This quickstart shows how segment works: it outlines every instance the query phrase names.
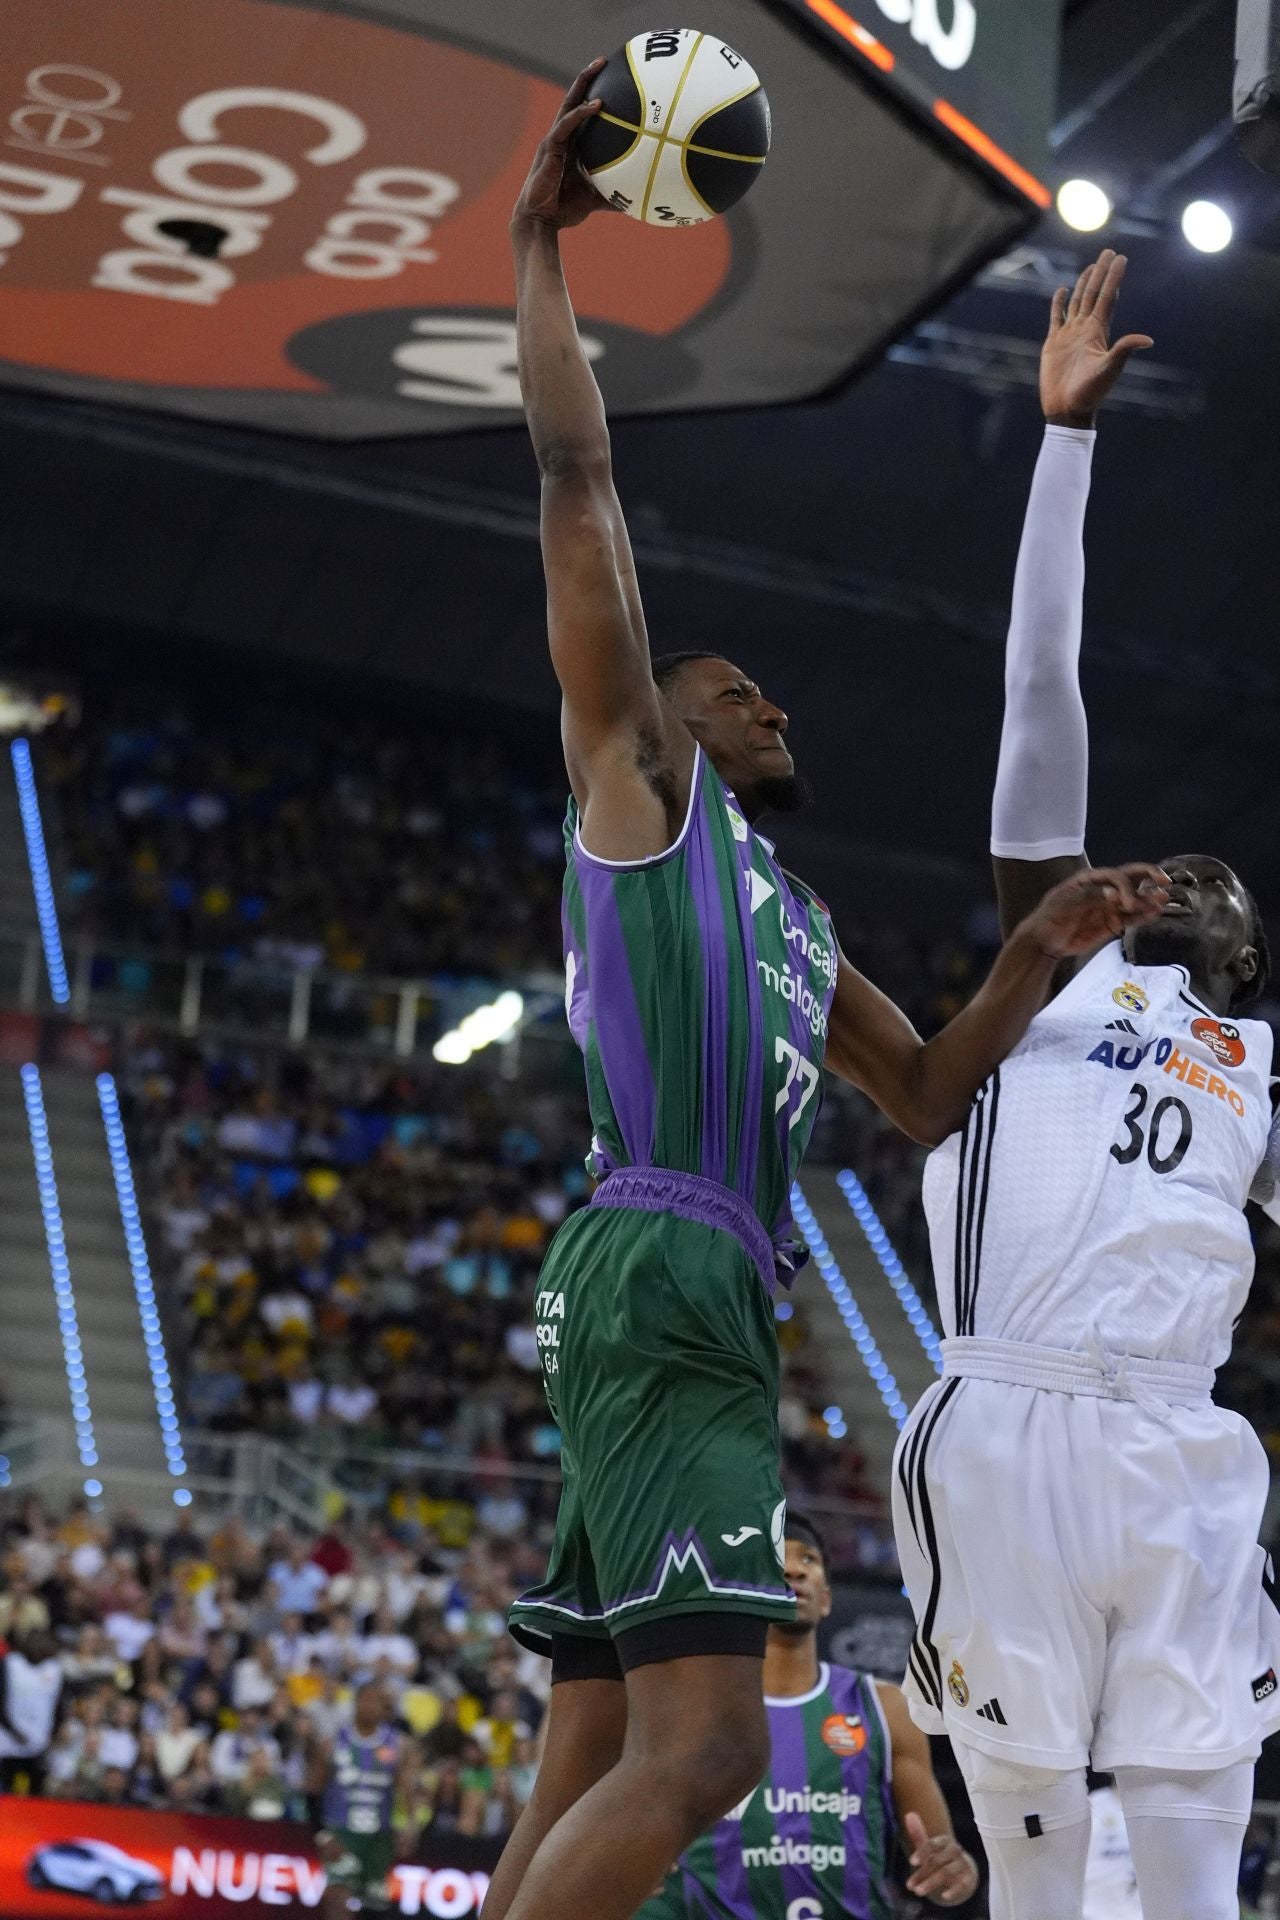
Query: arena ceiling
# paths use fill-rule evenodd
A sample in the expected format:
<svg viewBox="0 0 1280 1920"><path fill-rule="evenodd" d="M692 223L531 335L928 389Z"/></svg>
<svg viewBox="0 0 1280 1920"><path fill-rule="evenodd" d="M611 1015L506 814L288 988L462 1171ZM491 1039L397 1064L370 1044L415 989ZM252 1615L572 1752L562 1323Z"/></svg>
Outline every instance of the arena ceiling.
<svg viewBox="0 0 1280 1920"><path fill-rule="evenodd" d="M620 422L613 440L655 643L716 645L738 657L789 705L797 755L818 784L822 832L806 827L793 853L845 918L912 915L952 917L981 892L987 804L999 720L1002 619L1039 424L1028 381L1050 286L1083 259L1087 245L1047 215L1009 266L987 273L868 375L816 404ZM1229 136L1232 0L1087 0L1068 9L1055 136L1043 174L1102 177L1120 209L1109 232L1132 256L1125 316L1156 335L1155 364L1104 428L1091 513L1086 679L1093 716L1093 849L1099 857L1150 855L1199 844L1225 854L1280 908L1272 819L1280 698L1272 562L1280 473L1280 372L1273 347L1280 302L1280 188L1236 159ZM118 675L213 659L226 676L248 655L414 689L425 748L463 694L539 717L549 761L555 755L554 688L544 654L534 474L518 429L337 446L12 391L0 396L0 586L13 665L54 666L92 657ZM1180 204L1201 193L1225 201L1237 217L1237 244L1214 259L1190 253L1175 227Z"/></svg>

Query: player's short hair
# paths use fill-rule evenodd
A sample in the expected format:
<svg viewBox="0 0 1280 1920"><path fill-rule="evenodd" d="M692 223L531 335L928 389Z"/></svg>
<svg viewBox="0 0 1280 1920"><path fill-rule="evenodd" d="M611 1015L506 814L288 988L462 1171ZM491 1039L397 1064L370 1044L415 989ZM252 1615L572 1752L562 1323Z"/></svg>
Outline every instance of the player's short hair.
<svg viewBox="0 0 1280 1920"><path fill-rule="evenodd" d="M798 1540L813 1547L818 1553L822 1561L824 1573L828 1570L828 1556L825 1540L815 1523L802 1512L789 1510L786 1515L784 1530L784 1540Z"/></svg>
<svg viewBox="0 0 1280 1920"><path fill-rule="evenodd" d="M1228 1010L1234 1014L1245 1010L1261 998L1266 990L1271 975L1271 954L1260 910L1252 892L1244 887L1249 917L1249 943L1254 947L1258 957L1257 971L1252 978L1239 984L1232 995Z"/></svg>
<svg viewBox="0 0 1280 1920"><path fill-rule="evenodd" d="M722 660L727 657L713 650L683 650L659 655L651 660L651 669L654 680L661 691L668 692L673 682L685 665L701 660Z"/></svg>

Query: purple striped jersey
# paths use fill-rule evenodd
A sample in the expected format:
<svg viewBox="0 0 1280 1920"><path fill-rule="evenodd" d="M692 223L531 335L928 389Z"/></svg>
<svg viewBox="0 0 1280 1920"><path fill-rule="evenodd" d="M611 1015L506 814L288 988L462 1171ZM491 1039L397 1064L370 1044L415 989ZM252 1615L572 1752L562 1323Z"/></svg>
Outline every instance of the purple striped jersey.
<svg viewBox="0 0 1280 1920"><path fill-rule="evenodd" d="M891 1789L891 1743L873 1680L843 1667L821 1665L817 1686L808 1696L766 1699L771 1745L770 1771L755 1792L686 1850L653 1904L642 1909L639 1920L784 1920L784 1915L813 1916L813 1920L889 1920L895 1909L888 1876L897 1836Z"/></svg>
<svg viewBox="0 0 1280 1920"><path fill-rule="evenodd" d="M400 1757L400 1737L390 1725L382 1725L366 1738L353 1725L340 1730L335 1739L328 1778L323 1794L322 1817L326 1828L358 1834L378 1834L390 1831L397 1769Z"/></svg>
<svg viewBox="0 0 1280 1920"><path fill-rule="evenodd" d="M678 839L667 852L642 862L610 863L586 851L572 801L566 823L566 874L563 897L567 1013L573 1037L583 1052L594 1137L589 1167L598 1176L624 1166L659 1166L707 1177L735 1191L752 1207L778 1250L782 1278L805 1257L792 1223L790 1193L821 1102L821 1072L837 969L837 951L830 915L819 899L779 867L771 843L752 829L729 790L698 748L687 815Z"/></svg>

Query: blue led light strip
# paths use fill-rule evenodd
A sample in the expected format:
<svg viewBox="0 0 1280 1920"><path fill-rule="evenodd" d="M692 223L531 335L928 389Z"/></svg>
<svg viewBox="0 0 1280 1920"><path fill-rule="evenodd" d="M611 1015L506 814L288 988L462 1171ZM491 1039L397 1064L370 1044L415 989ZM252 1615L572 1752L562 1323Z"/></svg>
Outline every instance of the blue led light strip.
<svg viewBox="0 0 1280 1920"><path fill-rule="evenodd" d="M150 1269L115 1083L110 1073L102 1073L95 1082L106 1133L108 1149L154 1394L163 1447L170 1475L180 1479L187 1469L154 1287ZM186 1489L179 1489L173 1497L178 1505L189 1505L191 1496Z"/></svg>
<svg viewBox="0 0 1280 1920"><path fill-rule="evenodd" d="M70 993L51 878L29 743L19 736L10 745L37 916L45 957L51 995L56 1004L63 1005L69 1001Z"/></svg>
<svg viewBox="0 0 1280 1920"><path fill-rule="evenodd" d="M846 1327L887 1410L899 1429L905 1424L909 1410L857 1304L817 1220L798 1183L791 1190L792 1211L796 1222Z"/></svg>
<svg viewBox="0 0 1280 1920"><path fill-rule="evenodd" d="M40 1074L37 1065L27 1063L20 1072L34 1162L40 1204L56 1303L78 1453L82 1467L97 1467L98 1461L77 1314L54 1169ZM85 1481L85 1491L93 1494L102 1491L98 1481Z"/></svg>
<svg viewBox="0 0 1280 1920"><path fill-rule="evenodd" d="M856 1175L846 1168L837 1175L837 1182L934 1370L941 1374L942 1360L938 1334L918 1292L910 1280L874 1208Z"/></svg>

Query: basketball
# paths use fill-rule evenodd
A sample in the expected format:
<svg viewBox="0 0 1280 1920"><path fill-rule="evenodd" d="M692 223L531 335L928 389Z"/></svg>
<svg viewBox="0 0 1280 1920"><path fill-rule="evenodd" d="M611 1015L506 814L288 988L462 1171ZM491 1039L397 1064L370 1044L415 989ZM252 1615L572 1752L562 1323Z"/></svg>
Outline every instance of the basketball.
<svg viewBox="0 0 1280 1920"><path fill-rule="evenodd" d="M593 84L592 94L603 102L600 110L582 129L579 158L598 191L613 207L651 225L687 227L703 223L736 204L759 176L771 143L768 100L755 72L742 56L716 37L686 28L658 30L635 36L610 59Z"/></svg>

